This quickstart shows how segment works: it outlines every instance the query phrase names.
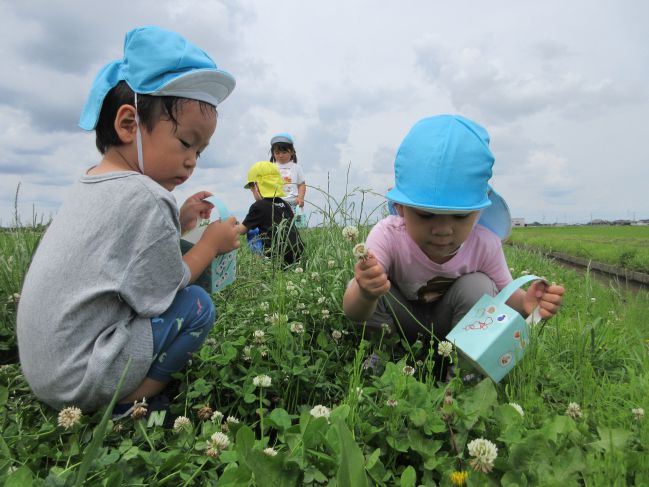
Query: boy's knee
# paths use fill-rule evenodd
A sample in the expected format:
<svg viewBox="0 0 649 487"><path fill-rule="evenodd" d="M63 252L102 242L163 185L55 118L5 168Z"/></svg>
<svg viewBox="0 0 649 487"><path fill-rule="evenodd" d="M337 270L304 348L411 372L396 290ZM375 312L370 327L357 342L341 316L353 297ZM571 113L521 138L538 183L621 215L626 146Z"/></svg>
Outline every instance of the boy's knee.
<svg viewBox="0 0 649 487"><path fill-rule="evenodd" d="M190 294L192 300L195 304L196 308L196 315L205 326L212 328L215 322L216 316L216 308L210 295L201 287L197 285L191 285L186 288Z"/></svg>
<svg viewBox="0 0 649 487"><path fill-rule="evenodd" d="M453 285L451 290L458 298L471 306L486 294L494 297L498 292L496 285L490 277L480 271L474 273L466 274L458 278Z"/></svg>

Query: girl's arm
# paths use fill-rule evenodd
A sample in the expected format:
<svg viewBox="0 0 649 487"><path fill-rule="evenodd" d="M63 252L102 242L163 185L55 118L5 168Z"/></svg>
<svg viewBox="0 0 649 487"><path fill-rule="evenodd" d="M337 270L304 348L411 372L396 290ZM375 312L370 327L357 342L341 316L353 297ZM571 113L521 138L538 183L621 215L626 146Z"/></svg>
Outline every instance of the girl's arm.
<svg viewBox="0 0 649 487"><path fill-rule="evenodd" d="M296 203L301 207L305 206L304 205L304 199L306 191L306 185L305 183L301 183L297 185L298 189L298 195L296 199Z"/></svg>

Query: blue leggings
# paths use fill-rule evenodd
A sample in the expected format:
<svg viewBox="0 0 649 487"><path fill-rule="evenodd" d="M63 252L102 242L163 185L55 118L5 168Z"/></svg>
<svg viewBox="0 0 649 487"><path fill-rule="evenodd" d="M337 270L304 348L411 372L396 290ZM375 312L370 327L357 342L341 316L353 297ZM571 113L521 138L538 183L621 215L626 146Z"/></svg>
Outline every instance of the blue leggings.
<svg viewBox="0 0 649 487"><path fill-rule="evenodd" d="M196 285L191 285L178 292L170 307L161 315L151 320L154 353L153 362L146 376L157 381L167 382L171 379L171 375L184 367L192 354L201 346L215 322L216 310L209 294L203 289Z"/></svg>

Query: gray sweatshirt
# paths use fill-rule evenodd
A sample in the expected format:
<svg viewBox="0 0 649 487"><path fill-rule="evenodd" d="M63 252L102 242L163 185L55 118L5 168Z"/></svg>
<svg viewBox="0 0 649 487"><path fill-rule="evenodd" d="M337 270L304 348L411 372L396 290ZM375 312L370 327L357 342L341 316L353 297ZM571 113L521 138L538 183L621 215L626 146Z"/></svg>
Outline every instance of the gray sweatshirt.
<svg viewBox="0 0 649 487"><path fill-rule="evenodd" d="M160 315L170 306L178 291L187 285L191 273L183 262L179 246L179 221L177 204L172 194L149 178L136 172L117 172L96 176L84 176L76 183L47 230L35 254L24 283L17 313L17 334L20 359L25 378L38 398L56 409L75 404L87 413L109 403L129 356L132 360L120 397L130 393L142 382L152 362L153 348L150 318Z"/></svg>

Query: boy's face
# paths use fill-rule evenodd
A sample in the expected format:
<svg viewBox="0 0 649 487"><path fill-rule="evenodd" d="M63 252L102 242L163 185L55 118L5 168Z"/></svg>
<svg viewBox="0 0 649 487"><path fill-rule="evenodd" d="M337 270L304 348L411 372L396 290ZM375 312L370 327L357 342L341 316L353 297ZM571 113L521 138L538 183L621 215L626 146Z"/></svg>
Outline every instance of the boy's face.
<svg viewBox="0 0 649 487"><path fill-rule="evenodd" d="M440 264L450 260L461 244L466 241L479 215L479 210L468 213L445 214L437 213L431 213L411 207L395 204L398 212L404 219L407 232L413 240L432 261Z"/></svg>
<svg viewBox="0 0 649 487"><path fill-rule="evenodd" d="M201 152L206 148L216 128L216 110L202 110L198 101L190 100L178 105L178 110L176 114L177 126L165 118L161 118L156 124L151 132L142 129L144 166L146 174L170 192L183 183L192 175Z"/></svg>

